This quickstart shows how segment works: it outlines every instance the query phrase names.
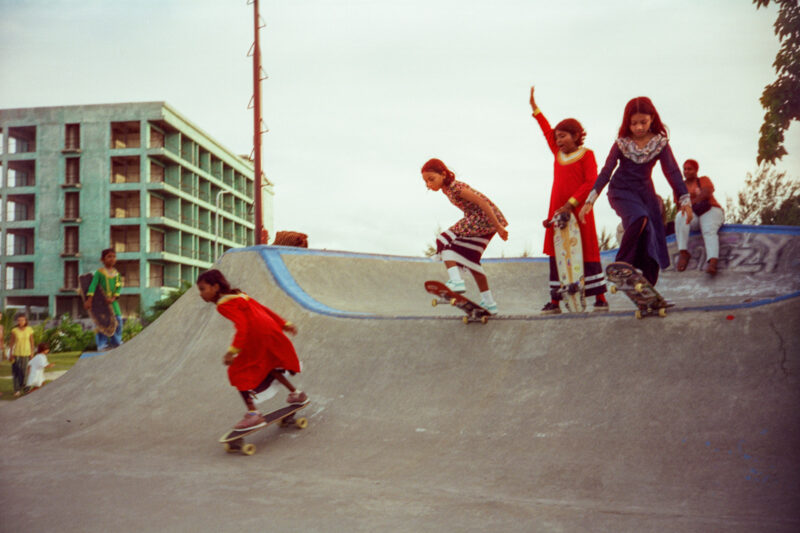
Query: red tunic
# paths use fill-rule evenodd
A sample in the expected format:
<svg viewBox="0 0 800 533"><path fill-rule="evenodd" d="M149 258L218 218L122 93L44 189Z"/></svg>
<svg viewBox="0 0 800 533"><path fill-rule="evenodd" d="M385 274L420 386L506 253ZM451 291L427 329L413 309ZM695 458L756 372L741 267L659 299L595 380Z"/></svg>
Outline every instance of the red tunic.
<svg viewBox="0 0 800 533"><path fill-rule="evenodd" d="M555 142L555 134L549 123L540 111L535 117L541 128L549 146L555 157L554 164L554 177L548 214L548 219L552 218L556 210L568 202L570 198L575 198L579 204L575 209L575 217L586 199L593 186L597 176L597 165L593 152L585 147L580 147L578 151L574 152L568 156L562 153ZM599 248L593 214L591 211L585 218L585 224L579 224L581 234L583 257L584 262L600 262ZM551 227L546 229L544 249L544 253L549 256L555 256L553 240L554 231Z"/></svg>
<svg viewBox="0 0 800 533"><path fill-rule="evenodd" d="M253 389L263 382L271 370L279 368L298 373L300 369L299 361L292 343L283 332L283 325L287 322L272 311L244 293L224 295L217 303L217 309L219 313L233 322L237 331L231 344L238 352L232 363L228 368L228 374L231 385L242 391Z"/></svg>

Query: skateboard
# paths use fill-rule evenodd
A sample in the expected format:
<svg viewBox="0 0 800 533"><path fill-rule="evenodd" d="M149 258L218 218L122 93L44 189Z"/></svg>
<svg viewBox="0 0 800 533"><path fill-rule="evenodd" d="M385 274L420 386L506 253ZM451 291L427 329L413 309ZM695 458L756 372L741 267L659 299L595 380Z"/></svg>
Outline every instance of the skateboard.
<svg viewBox="0 0 800 533"><path fill-rule="evenodd" d="M434 280L430 280L425 282L424 286L426 291L436 296L432 301L432 305L436 306L441 303L448 303L453 306L457 307L467 314L462 319L465 324L474 321L478 321L484 324L488 322L490 314L488 310L475 303L458 293L451 291L444 283Z"/></svg>
<svg viewBox="0 0 800 533"><path fill-rule="evenodd" d="M243 441L245 437L278 422L282 428L293 425L299 429L305 429L308 425L308 421L306 417L295 418L294 414L307 406L309 402L301 404L292 404L263 415L265 419L265 424L261 426L239 430L235 429L231 430L220 438L219 442L223 444L225 451L229 453L240 453L250 456L254 454L256 450L255 445L251 443L247 444Z"/></svg>
<svg viewBox="0 0 800 533"><path fill-rule="evenodd" d="M107 301L103 288L99 284L96 286L91 308L87 311L94 324L96 330L106 336L111 336L115 333L117 326L117 321L111 306ZM79 292L82 302L86 301L86 295L94 275L94 273L87 273L79 276Z"/></svg>
<svg viewBox="0 0 800 533"><path fill-rule="evenodd" d="M553 227L554 233L553 237L555 252L555 257L560 283L560 288L552 290L552 298L564 300L568 312L584 312L586 308L583 256L580 230L577 220L573 214L564 212L555 216L550 220L543 223L545 227Z"/></svg>
<svg viewBox="0 0 800 533"><path fill-rule="evenodd" d="M635 318L640 319L648 315L655 314L661 317L665 317L667 308L675 305L666 301L641 273L637 268L625 262L615 262L608 265L606 269L606 276L614 285L609 286L609 290L613 294L620 290L624 292L637 307Z"/></svg>

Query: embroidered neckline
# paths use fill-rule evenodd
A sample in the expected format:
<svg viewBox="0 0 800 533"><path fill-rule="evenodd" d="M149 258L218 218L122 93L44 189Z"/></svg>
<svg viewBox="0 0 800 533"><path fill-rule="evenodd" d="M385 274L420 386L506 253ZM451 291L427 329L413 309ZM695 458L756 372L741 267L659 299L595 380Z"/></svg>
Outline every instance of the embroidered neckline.
<svg viewBox="0 0 800 533"><path fill-rule="evenodd" d="M241 292L234 294L227 294L223 296L217 301L216 305L221 305L236 298L242 297L246 299L250 299L249 298L246 293Z"/></svg>
<svg viewBox="0 0 800 533"><path fill-rule="evenodd" d="M648 162L655 158L667 144L668 138L658 133L643 147L639 147L634 140L628 137L617 138L616 143L624 156L634 162L639 164Z"/></svg>
<svg viewBox="0 0 800 533"><path fill-rule="evenodd" d="M586 153L587 149L583 146L578 149L570 154L565 154L560 150L556 153L556 158L560 165L567 165L575 162L581 158Z"/></svg>

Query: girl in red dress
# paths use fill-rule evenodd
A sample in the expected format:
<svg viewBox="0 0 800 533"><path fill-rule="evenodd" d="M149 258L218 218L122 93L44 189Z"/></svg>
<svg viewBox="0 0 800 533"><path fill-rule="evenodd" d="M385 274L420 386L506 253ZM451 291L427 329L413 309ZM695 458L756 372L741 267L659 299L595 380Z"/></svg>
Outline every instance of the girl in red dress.
<svg viewBox="0 0 800 533"><path fill-rule="evenodd" d="M553 186L551 192L548 220L565 211L571 213L583 204L592 188L597 176L597 165L593 152L582 145L586 132L577 120L570 118L563 120L553 129L535 102L534 87L531 87L530 102L534 116L541 128L550 149L555 156ZM599 248L593 216L587 216L584 222L579 222L581 236L584 267L585 290L587 296L595 295L595 299L594 311L608 311L608 304L605 298L606 285L600 260ZM544 252L550 259L550 278L551 300L542 309L542 314L557 314L561 312L559 303L560 295L553 290L560 287L553 241L554 231L552 227L546 228Z"/></svg>
<svg viewBox="0 0 800 533"><path fill-rule="evenodd" d="M202 273L197 280L198 289L204 301L216 304L217 311L233 322L236 330L231 346L223 357L223 362L228 368L229 381L240 393L248 409L244 418L233 427L237 429L255 428L265 425L265 420L255 406L255 395L265 390L276 380L289 389L288 403L304 403L309 399L305 393L296 389L285 376L285 371L293 375L300 372L301 367L293 345L284 332L297 333L296 327L240 290L233 288L219 270L213 269Z"/></svg>

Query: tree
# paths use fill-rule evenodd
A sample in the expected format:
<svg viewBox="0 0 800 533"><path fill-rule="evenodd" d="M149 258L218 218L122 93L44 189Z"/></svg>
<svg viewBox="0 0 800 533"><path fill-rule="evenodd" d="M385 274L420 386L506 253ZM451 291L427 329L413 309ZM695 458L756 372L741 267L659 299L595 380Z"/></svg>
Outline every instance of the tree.
<svg viewBox="0 0 800 533"><path fill-rule="evenodd" d="M190 281L182 280L180 287L172 291L153 304L145 315L144 320L145 324L149 324L153 322L184 294L192 285Z"/></svg>
<svg viewBox="0 0 800 533"><path fill-rule="evenodd" d="M736 205L729 197L726 203L726 218L733 223L771 225L800 225L800 181L786 177L786 172L779 172L767 164L762 164L755 175L748 173L745 182L744 188L738 193Z"/></svg>
<svg viewBox="0 0 800 533"><path fill-rule="evenodd" d="M782 44L773 64L777 74L777 79L765 88L759 101L766 111L760 133L757 163L765 162L774 163L788 153L784 147L784 133L789 127L791 122L800 120L800 8L797 0L772 0L779 8L779 13L774 25L775 33ZM752 0L758 9L769 5L771 0Z"/></svg>

